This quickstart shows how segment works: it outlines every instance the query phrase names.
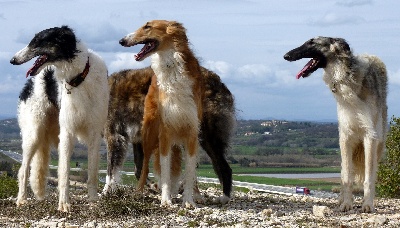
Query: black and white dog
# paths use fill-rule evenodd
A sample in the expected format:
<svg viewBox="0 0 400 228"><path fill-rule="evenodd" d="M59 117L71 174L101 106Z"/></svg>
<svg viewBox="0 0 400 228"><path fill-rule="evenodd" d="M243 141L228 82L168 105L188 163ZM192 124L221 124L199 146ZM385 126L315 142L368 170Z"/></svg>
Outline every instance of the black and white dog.
<svg viewBox="0 0 400 228"><path fill-rule="evenodd" d="M88 146L88 190L89 200L97 200L99 151L101 140L101 133L107 118L109 94L106 65L102 59L77 39L73 31L67 25L44 30L36 34L27 46L15 54L10 62L15 65L20 65L38 56L33 66L28 71L26 76L40 76L33 81L29 82L21 94L18 117L23 139L23 161L19 174L19 194L17 200L17 205L23 204L26 200L26 185L30 164L32 169L31 184L38 199L44 198L45 186L44 180L47 175L50 144L58 144L59 155L58 174L59 203L58 210L70 212L70 203L68 195L69 189L69 179L70 159L76 138ZM48 84L54 85L52 73L58 88L57 95L53 94Z"/></svg>

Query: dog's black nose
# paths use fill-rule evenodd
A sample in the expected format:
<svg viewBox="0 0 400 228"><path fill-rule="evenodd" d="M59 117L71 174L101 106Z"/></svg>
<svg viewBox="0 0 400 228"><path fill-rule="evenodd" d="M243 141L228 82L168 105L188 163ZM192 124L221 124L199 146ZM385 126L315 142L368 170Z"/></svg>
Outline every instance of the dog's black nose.
<svg viewBox="0 0 400 228"><path fill-rule="evenodd" d="M17 64L16 59L14 56L10 61L11 64L16 65Z"/></svg>
<svg viewBox="0 0 400 228"><path fill-rule="evenodd" d="M119 42L120 45L125 46L126 46L126 41L123 37Z"/></svg>
<svg viewBox="0 0 400 228"><path fill-rule="evenodd" d="M283 58L286 60L290 61L292 59L290 55L289 54L285 54Z"/></svg>

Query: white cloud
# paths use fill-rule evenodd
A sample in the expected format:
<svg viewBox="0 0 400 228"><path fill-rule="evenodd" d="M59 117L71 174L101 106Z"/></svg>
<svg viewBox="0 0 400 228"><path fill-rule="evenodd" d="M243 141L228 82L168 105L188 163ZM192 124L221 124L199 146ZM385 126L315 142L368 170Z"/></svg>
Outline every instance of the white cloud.
<svg viewBox="0 0 400 228"><path fill-rule="evenodd" d="M392 84L399 86L400 86L400 69L396 70L398 71L390 71L390 70L388 71L389 83Z"/></svg>
<svg viewBox="0 0 400 228"><path fill-rule="evenodd" d="M110 63L108 65L108 70L110 74L121 70L128 69L133 69L142 68L150 65L150 64L147 60L140 62L135 61L134 57L135 53L131 53L123 52L124 53L119 53L113 54L105 60ZM103 54L103 58L107 57L109 55Z"/></svg>
<svg viewBox="0 0 400 228"><path fill-rule="evenodd" d="M252 81L252 83L257 83L255 84L266 82L273 74L272 70L268 66L260 64L249 64L247 65L241 66L237 69L239 82L240 81Z"/></svg>
<svg viewBox="0 0 400 228"><path fill-rule="evenodd" d="M323 27L327 26L346 25L346 24L353 25L362 23L366 20L360 16L340 14L334 13L328 13L323 16L323 17L318 19L314 19L311 21L309 21L309 24Z"/></svg>
<svg viewBox="0 0 400 228"><path fill-rule="evenodd" d="M352 7L356 6L371 5L373 4L373 0L338 0L336 4L341 6Z"/></svg>
<svg viewBox="0 0 400 228"><path fill-rule="evenodd" d="M23 79L18 79L13 76L9 75L4 76L0 80L0 94L4 95L9 94L18 94L19 92L20 91L16 88L22 88L22 85L25 78L21 77Z"/></svg>
<svg viewBox="0 0 400 228"><path fill-rule="evenodd" d="M212 61L210 60L205 62L204 67L214 72L219 75L222 79L228 79L228 80L232 78L231 71L232 73L232 65L229 64L229 63L222 61Z"/></svg>
<svg viewBox="0 0 400 228"><path fill-rule="evenodd" d="M317 84L322 84L320 79L310 80L296 80L295 75L296 67L300 69L302 63L286 65L280 65L272 67L264 64L247 64L234 67L233 65L223 61L207 61L204 66L218 74L223 80L229 84L237 84L243 86L250 86L254 88L264 89L269 88L290 88L294 86L314 86ZM314 77L318 77L320 73L319 71L315 73Z"/></svg>

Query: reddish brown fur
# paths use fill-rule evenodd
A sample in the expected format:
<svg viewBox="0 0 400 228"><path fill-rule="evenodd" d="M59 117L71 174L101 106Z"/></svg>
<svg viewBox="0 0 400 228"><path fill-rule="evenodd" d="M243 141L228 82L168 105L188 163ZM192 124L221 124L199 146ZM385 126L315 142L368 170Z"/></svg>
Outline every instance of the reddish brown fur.
<svg viewBox="0 0 400 228"><path fill-rule="evenodd" d="M175 143L177 139L185 139L188 147L186 150L190 156L195 156L198 149L198 133L199 126L193 126L183 123L176 128L173 128L161 118L162 108L160 104L170 95L159 89L157 82L157 78L154 76L145 101L144 121L143 122L142 135L144 150L144 157L142 173L139 181L138 188L143 190L148 172L148 163L152 153L158 146L161 155L165 157L170 150L169 146ZM176 22L160 21L151 21L136 31L132 40L137 43L149 39L156 39L159 43L157 50L158 52L172 50L181 53L185 63L183 67L184 71L183 74L191 78L193 83L192 88L193 99L196 105L198 120L201 121L203 112L202 107L203 105L202 98L204 87L199 64L189 47L185 30L182 25ZM175 148L172 159L172 175L176 176L180 169L180 158L177 158L178 154ZM159 167L159 155L156 153L156 167ZM161 171L156 168L156 172Z"/></svg>
<svg viewBox="0 0 400 228"><path fill-rule="evenodd" d="M108 148L107 159L107 173L106 182L103 192L107 192L112 189L119 180L119 171L122 167L128 150L128 145L132 144L133 148L135 168L135 175L138 180L142 171L142 166L144 158L142 144L141 133L144 109L144 100L151 83L151 78L154 74L153 69L149 68L124 70L114 73L109 77L110 93L110 99L108 119L104 131L105 140ZM230 146L230 141L236 124L234 101L233 95L216 74L204 68L201 68L205 84L204 96L203 115L199 137L202 147L211 159L214 170L218 177L223 188L224 196L217 199L223 204L229 201L232 185L232 171L225 158L226 153L228 153ZM160 168L159 158L156 154L155 168L157 174L161 173ZM175 162L180 161L179 153L173 157ZM181 165L174 165L178 169L172 173L178 174L180 170ZM180 148L174 147L173 152Z"/></svg>

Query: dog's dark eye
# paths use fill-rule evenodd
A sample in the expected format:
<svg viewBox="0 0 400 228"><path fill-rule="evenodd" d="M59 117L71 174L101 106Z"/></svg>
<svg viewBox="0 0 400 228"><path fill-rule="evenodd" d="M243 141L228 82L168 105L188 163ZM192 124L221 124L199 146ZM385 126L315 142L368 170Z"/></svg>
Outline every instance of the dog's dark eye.
<svg viewBox="0 0 400 228"><path fill-rule="evenodd" d="M143 28L144 29L150 29L151 27L151 26L146 24Z"/></svg>

